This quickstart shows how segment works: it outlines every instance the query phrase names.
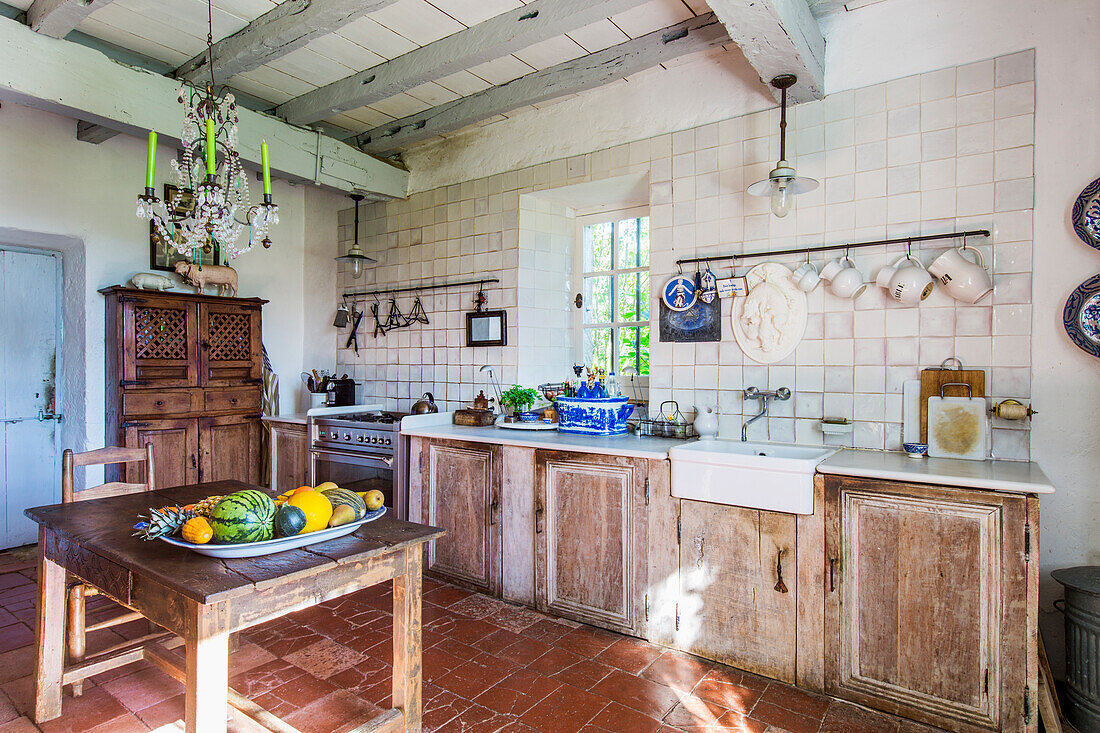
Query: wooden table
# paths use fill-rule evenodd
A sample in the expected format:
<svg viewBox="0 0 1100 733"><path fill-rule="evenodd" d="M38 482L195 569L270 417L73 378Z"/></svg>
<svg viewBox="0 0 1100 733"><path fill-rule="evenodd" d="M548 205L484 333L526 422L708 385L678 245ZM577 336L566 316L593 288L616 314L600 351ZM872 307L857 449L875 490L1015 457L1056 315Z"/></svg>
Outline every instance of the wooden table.
<svg viewBox="0 0 1100 733"><path fill-rule="evenodd" d="M39 524L36 696L35 719L40 723L61 715L63 685L107 667L103 653L66 667L64 653L66 572L75 575L167 630L177 645L182 637L186 661L182 668L163 642L168 634L142 638L108 651L111 658L128 654L132 660L147 659L186 684L185 715L187 733L214 733L226 730L227 702L271 730L289 732L295 729L227 687L229 634L388 580L393 580L394 636L392 708L359 726L356 731L421 731L421 650L422 543L443 535L443 530L384 517L359 528L355 533L309 547L251 559L221 560L205 557L160 541L146 542L133 537L131 527L149 507L196 502L204 497L253 487L234 481L224 481L116 497L27 509L26 515Z"/></svg>

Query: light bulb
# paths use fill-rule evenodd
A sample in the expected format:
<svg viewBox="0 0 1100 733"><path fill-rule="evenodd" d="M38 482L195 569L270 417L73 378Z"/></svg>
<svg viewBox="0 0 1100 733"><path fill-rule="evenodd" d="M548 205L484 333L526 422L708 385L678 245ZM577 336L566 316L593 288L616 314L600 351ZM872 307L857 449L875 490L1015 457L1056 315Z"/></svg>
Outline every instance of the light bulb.
<svg viewBox="0 0 1100 733"><path fill-rule="evenodd" d="M785 217L789 213L790 207L790 197L786 183L786 181L777 181L777 184L772 193L770 199L771 210L776 217L781 218Z"/></svg>
<svg viewBox="0 0 1100 733"><path fill-rule="evenodd" d="M363 273L363 262L360 258L355 258L352 262L352 266L351 270L353 279L359 279Z"/></svg>

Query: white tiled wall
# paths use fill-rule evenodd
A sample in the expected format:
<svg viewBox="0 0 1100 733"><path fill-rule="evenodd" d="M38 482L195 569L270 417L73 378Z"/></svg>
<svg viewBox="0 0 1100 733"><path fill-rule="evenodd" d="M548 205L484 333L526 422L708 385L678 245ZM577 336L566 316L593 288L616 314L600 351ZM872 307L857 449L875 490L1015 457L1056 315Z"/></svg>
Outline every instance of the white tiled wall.
<svg viewBox="0 0 1100 733"><path fill-rule="evenodd" d="M651 404L673 397L684 407L718 405L723 435L740 432L743 387L790 387L796 397L774 406L772 419L752 429L775 440L823 441L817 423L823 415L854 419L854 432L840 441L857 447L898 448L901 442L901 383L954 354L968 367L987 369L988 390L995 399L1030 397L1034 54L1030 51L841 93L790 109L788 156L800 173L820 180L820 189L798 197L791 215L781 220L770 214L767 200L745 195L745 185L766 177L778 155L777 108L414 195L408 201L366 205L361 239L381 263L366 276L379 283L400 284L421 278L467 277L479 272L499 274L503 281L490 300L518 312L515 325L510 321L509 344L522 344L524 328L537 329L562 293L529 274L568 260L569 252L545 250L529 271L521 244L521 194L632 173L648 173L650 182L651 278L656 287L676 270L676 258L985 228L995 232L991 240L975 243L994 275L996 292L979 305L961 305L938 290L916 309L897 306L874 286L853 303L819 290L809 295L810 317L804 341L786 361L766 367L745 359L728 329L729 303L723 303L724 337L721 343L652 345ZM368 348L357 358L342 349L338 363L363 383L364 397L414 397L425 387L444 400L466 401L484 384L475 366L488 362L502 364L505 384L518 379L524 357L515 345L493 350L463 348L462 331L469 293L436 297L430 326L387 335L384 348ZM1027 424L997 422L992 433L995 457L1028 458ZM852 250L852 257L868 279L906 248ZM938 242L912 248L927 265L947 244ZM564 248L562 237L536 240ZM801 257L775 258L794 267Z"/></svg>
<svg viewBox="0 0 1100 733"><path fill-rule="evenodd" d="M573 316L568 304L573 290L572 273L572 258L576 221L573 212L563 204L528 195L521 195L519 217L519 303L518 307L519 345L517 382L529 386L566 379L573 361Z"/></svg>

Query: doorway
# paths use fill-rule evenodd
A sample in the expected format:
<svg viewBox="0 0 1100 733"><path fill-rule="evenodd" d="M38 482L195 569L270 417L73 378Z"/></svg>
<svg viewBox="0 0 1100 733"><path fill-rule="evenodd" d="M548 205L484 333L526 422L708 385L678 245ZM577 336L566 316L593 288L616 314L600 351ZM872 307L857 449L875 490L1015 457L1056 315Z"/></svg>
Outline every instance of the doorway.
<svg viewBox="0 0 1100 733"><path fill-rule="evenodd" d="M60 502L59 463L61 415L58 375L61 369L61 284L62 260L59 252L26 250L0 246L0 488L0 549L30 544L37 540L37 526L23 515L25 508Z"/></svg>

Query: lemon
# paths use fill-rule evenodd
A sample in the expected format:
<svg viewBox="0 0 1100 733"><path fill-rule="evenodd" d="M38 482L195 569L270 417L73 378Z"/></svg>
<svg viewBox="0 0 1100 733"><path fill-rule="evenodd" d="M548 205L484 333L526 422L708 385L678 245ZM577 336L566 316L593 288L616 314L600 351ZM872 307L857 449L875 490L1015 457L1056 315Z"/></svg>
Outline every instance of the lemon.
<svg viewBox="0 0 1100 733"><path fill-rule="evenodd" d="M302 510L306 517L306 523L301 533L313 532L327 527L333 513L333 508L330 500L318 491L300 491L291 496L287 501L287 505L294 506Z"/></svg>

